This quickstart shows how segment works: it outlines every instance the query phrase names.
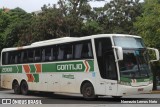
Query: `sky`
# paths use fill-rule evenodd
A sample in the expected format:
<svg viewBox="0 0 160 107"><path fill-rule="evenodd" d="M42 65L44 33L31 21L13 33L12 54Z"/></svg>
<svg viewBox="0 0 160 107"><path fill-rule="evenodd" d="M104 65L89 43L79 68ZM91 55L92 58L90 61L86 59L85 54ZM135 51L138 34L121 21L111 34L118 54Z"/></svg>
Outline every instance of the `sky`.
<svg viewBox="0 0 160 107"><path fill-rule="evenodd" d="M2 7L6 8L13 9L17 7L19 7L26 11L27 12L31 13L32 12L41 10L41 6L42 8L44 4L57 4L57 1L59 0L0 0L0 8L4 8ZM92 7L101 7L106 3L104 2L92 2L90 3ZM107 0L109 1L111 0Z"/></svg>

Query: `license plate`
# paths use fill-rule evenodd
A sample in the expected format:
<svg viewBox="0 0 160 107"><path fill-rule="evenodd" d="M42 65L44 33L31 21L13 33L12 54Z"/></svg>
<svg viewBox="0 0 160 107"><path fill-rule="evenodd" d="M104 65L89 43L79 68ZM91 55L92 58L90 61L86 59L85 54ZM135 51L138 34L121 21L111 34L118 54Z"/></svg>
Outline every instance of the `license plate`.
<svg viewBox="0 0 160 107"><path fill-rule="evenodd" d="M143 88L139 88L138 91L143 91Z"/></svg>

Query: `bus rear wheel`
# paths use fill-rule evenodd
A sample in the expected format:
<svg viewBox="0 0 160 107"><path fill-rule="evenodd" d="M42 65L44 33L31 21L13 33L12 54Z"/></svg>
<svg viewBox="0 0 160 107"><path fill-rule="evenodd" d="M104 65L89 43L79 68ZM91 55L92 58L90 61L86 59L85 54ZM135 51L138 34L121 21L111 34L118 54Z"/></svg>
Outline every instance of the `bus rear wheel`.
<svg viewBox="0 0 160 107"><path fill-rule="evenodd" d="M93 100L98 97L95 95L95 94L93 86L91 83L85 83L82 87L82 91L83 97L87 100Z"/></svg>
<svg viewBox="0 0 160 107"><path fill-rule="evenodd" d="M13 89L15 94L20 94L20 87L18 82L16 81L14 81L13 84Z"/></svg>
<svg viewBox="0 0 160 107"><path fill-rule="evenodd" d="M21 86L21 92L23 95L27 95L28 93L28 85L26 81L22 81Z"/></svg>

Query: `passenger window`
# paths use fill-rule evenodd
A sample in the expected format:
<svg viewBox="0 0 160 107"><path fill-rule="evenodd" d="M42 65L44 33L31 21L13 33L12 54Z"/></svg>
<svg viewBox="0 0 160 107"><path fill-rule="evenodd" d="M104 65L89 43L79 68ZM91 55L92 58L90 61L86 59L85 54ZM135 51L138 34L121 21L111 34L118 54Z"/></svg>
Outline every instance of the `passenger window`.
<svg viewBox="0 0 160 107"><path fill-rule="evenodd" d="M73 45L69 44L66 44L64 50L64 59L70 60L68 59L73 59Z"/></svg>
<svg viewBox="0 0 160 107"><path fill-rule="evenodd" d="M93 58L92 46L90 41L82 41L78 43L75 43L74 48L74 58L77 59L84 59Z"/></svg>
<svg viewBox="0 0 160 107"><path fill-rule="evenodd" d="M21 63L21 51L17 51L16 53L17 61L15 62L16 64Z"/></svg>
<svg viewBox="0 0 160 107"><path fill-rule="evenodd" d="M37 62L41 61L41 49L35 49L34 61Z"/></svg>
<svg viewBox="0 0 160 107"><path fill-rule="evenodd" d="M60 45L58 49L58 60L63 60L64 58L64 45Z"/></svg>
<svg viewBox="0 0 160 107"><path fill-rule="evenodd" d="M81 58L82 48L83 44L75 44L74 49L74 58L76 59L80 59Z"/></svg>
<svg viewBox="0 0 160 107"><path fill-rule="evenodd" d="M16 55L15 52L11 52L10 55L10 59L9 63L12 64L13 64L17 63L17 59L18 60Z"/></svg>
<svg viewBox="0 0 160 107"><path fill-rule="evenodd" d="M57 60L58 53L57 46L51 46L53 47L51 51L51 53L53 61L56 60Z"/></svg>
<svg viewBox="0 0 160 107"><path fill-rule="evenodd" d="M9 53L8 52L4 52L3 54L2 52L2 63L3 65L7 65L8 63L8 55Z"/></svg>
<svg viewBox="0 0 160 107"><path fill-rule="evenodd" d="M33 55L34 57L34 51L32 50L28 50L28 62L30 63L34 61Z"/></svg>
<svg viewBox="0 0 160 107"><path fill-rule="evenodd" d="M22 59L21 62L23 63L27 63L27 56L28 58L27 54L27 50L23 50L22 53L22 57L21 55Z"/></svg>
<svg viewBox="0 0 160 107"><path fill-rule="evenodd" d="M92 52L91 43L85 43L83 44L82 53L82 58L92 58L93 56Z"/></svg>
<svg viewBox="0 0 160 107"><path fill-rule="evenodd" d="M53 49L51 48L46 48L45 51L45 61L52 61L53 60L53 56L52 55Z"/></svg>

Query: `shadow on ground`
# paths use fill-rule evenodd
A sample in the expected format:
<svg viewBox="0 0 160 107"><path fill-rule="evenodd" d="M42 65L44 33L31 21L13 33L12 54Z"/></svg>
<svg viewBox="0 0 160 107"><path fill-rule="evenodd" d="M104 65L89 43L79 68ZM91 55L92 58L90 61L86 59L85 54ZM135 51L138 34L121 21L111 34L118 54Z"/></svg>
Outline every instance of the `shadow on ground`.
<svg viewBox="0 0 160 107"><path fill-rule="evenodd" d="M92 101L87 101L81 96L75 96L65 95L52 93L46 92L31 92L26 96L31 96L31 99L33 99L32 96L36 97L40 97L35 99L42 99L43 101L43 103L48 104L121 104L122 99L124 101L135 101L146 100L146 98L120 98L104 97L100 97ZM15 93L11 93L9 94L13 94Z"/></svg>

